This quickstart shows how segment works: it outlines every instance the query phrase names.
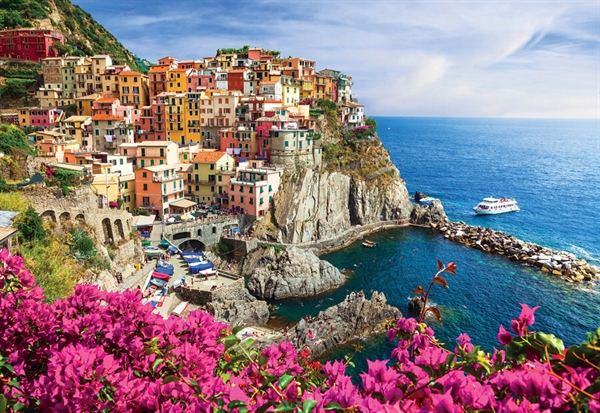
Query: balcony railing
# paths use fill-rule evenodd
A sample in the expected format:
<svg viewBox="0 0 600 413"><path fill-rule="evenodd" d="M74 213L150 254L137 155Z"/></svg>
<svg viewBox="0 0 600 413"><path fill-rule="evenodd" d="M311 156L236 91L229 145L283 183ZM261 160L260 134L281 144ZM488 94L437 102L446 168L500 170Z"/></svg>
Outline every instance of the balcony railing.
<svg viewBox="0 0 600 413"><path fill-rule="evenodd" d="M168 177L157 175L159 176L153 176L152 181L155 182L165 182L172 181L178 179L182 179L184 175L180 174L175 174L173 175L169 175Z"/></svg>
<svg viewBox="0 0 600 413"><path fill-rule="evenodd" d="M218 182L214 180L195 180L191 179L193 180L186 180L185 182L186 184L201 185L214 185Z"/></svg>

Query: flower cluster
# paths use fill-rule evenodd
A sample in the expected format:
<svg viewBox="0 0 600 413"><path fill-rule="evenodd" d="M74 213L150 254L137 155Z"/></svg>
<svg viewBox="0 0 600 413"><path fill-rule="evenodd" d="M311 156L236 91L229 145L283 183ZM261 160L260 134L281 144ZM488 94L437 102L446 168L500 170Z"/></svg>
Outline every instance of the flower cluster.
<svg viewBox="0 0 600 413"><path fill-rule="evenodd" d="M172 318L165 320L140 303L140 292L108 293L88 285L78 286L70 298L45 304L43 293L23 266L22 259L1 251L0 256L0 406L7 402L9 412L27 408L33 411L66 412L92 411L239 412L289 411L312 412L443 412L482 411L509 412L549 411L583 411L600 412L600 329L588 338L588 342L565 350L560 340L549 334L529 332L535 310L524 305L521 315L511 324L515 337L502 327L498 338L506 346L490 355L473 345L466 334L460 335L456 346L451 352L437 341L431 328L413 319L400 319L388 330L388 338L396 344L389 360L370 361L366 372L361 373L361 386L354 385L345 371L347 364L336 361L321 365L311 359L308 349L297 351L287 342L275 343L261 350L250 340L239 341L228 327L215 321L206 313L194 311L186 319Z"/></svg>

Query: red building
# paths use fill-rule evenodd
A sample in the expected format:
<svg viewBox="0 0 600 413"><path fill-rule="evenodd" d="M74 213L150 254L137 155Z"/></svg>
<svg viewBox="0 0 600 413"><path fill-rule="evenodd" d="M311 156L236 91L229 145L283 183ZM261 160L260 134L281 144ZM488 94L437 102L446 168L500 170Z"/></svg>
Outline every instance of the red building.
<svg viewBox="0 0 600 413"><path fill-rule="evenodd" d="M228 90L239 90L243 95L244 91L244 81L246 76L247 70L241 69L243 70L232 70L228 72Z"/></svg>
<svg viewBox="0 0 600 413"><path fill-rule="evenodd" d="M12 29L0 31L0 57L10 58L34 61L40 61L45 58L54 57L58 57L57 50L53 47L55 43L65 44L65 36L60 32L49 30L42 30L30 28L24 28L22 29Z"/></svg>

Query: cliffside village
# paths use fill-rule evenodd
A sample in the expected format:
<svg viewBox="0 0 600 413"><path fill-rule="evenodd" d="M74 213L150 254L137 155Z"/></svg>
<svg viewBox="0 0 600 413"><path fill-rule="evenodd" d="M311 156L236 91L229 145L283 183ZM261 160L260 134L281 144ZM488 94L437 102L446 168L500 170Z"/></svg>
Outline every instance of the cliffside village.
<svg viewBox="0 0 600 413"><path fill-rule="evenodd" d="M325 69L317 72L315 61L301 58L280 58L260 48L248 48L244 54L218 52L216 56L197 60L180 60L170 56L162 58L145 75L132 70L128 65L115 65L107 54L88 57L41 57L44 85L36 93L38 107L24 107L2 115L2 122L41 128L27 136L48 165L80 172L91 184L102 208L119 205L127 211L144 210L163 219L193 211L200 204L213 204L227 210L258 218L264 215L277 191L284 168L300 166L319 167L321 163L320 121L323 111L310 106L317 99L328 99L344 107L340 120L348 130L365 125L364 109L351 94L352 78L336 70ZM77 114L68 116L63 108L74 104Z"/></svg>

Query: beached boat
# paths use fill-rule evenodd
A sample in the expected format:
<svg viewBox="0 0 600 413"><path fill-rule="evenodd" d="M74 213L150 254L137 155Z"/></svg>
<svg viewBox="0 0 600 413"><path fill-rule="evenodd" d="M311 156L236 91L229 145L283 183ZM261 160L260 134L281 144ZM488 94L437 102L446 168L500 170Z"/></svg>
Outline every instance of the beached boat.
<svg viewBox="0 0 600 413"><path fill-rule="evenodd" d="M476 213L481 215L485 215L500 214L510 212L515 212L520 210L515 199L503 198L496 198L490 197L485 199L473 208Z"/></svg>
<svg viewBox="0 0 600 413"><path fill-rule="evenodd" d="M362 244L363 246L371 248L376 246L379 244L377 243L369 240L365 240Z"/></svg>

